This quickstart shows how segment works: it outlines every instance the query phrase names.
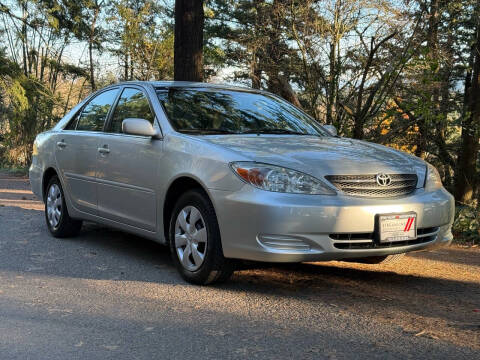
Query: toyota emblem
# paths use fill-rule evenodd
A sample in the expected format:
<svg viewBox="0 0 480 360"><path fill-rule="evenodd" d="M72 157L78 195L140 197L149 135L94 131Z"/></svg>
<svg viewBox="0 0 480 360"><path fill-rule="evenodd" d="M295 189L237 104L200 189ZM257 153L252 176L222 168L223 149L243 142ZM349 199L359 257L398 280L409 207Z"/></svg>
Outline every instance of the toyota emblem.
<svg viewBox="0 0 480 360"><path fill-rule="evenodd" d="M382 186L386 186L390 185L391 181L391 179L390 175L384 173L380 173L376 175L376 181L378 185Z"/></svg>

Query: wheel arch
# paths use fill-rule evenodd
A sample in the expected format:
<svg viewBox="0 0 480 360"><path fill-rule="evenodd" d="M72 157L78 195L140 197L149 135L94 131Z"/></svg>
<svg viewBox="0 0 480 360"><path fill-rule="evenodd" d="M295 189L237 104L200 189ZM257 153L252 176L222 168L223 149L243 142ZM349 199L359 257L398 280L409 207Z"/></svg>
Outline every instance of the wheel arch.
<svg viewBox="0 0 480 360"><path fill-rule="evenodd" d="M173 180L170 184L165 194L163 205L162 219L163 221L163 230L166 244L169 242L169 238L168 233L169 231L170 217L176 202L180 195L184 193L189 190L197 189L204 193L212 204L215 207L213 202L206 188L199 180L187 175L182 175Z"/></svg>
<svg viewBox="0 0 480 360"><path fill-rule="evenodd" d="M56 169L52 167L48 167L44 172L43 174L42 181L42 195L45 200L45 198L46 193L48 184L50 180L53 176L59 176L57 171Z"/></svg>

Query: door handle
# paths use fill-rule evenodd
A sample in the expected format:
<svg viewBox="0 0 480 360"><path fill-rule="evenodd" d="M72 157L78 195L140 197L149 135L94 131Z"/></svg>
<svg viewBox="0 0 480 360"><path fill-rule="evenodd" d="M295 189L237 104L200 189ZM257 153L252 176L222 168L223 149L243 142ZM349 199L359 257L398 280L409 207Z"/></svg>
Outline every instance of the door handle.
<svg viewBox="0 0 480 360"><path fill-rule="evenodd" d="M106 154L110 153L110 150L109 150L107 145L103 145L105 146L98 148L98 152L102 154Z"/></svg>
<svg viewBox="0 0 480 360"><path fill-rule="evenodd" d="M68 145L64 142L64 140L57 142L57 146L60 148L64 148Z"/></svg>

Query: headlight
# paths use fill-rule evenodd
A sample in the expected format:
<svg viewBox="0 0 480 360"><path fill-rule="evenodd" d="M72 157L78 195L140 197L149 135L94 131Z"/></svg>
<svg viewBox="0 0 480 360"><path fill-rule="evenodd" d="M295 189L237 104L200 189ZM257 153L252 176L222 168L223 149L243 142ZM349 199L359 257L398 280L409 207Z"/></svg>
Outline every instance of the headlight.
<svg viewBox="0 0 480 360"><path fill-rule="evenodd" d="M309 175L293 170L272 165L252 162L236 162L230 164L233 171L244 181L260 189L275 192L309 194L335 195L337 193L321 181Z"/></svg>
<svg viewBox="0 0 480 360"><path fill-rule="evenodd" d="M426 174L425 185L425 190L427 191L431 191L436 190L442 187L442 183L440 175L437 170L434 166L428 163L427 164Z"/></svg>

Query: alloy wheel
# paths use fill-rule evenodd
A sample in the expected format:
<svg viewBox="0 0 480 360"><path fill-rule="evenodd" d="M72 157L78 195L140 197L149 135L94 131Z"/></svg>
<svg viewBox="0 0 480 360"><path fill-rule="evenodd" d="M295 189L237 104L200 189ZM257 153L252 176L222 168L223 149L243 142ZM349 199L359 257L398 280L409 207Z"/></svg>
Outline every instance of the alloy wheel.
<svg viewBox="0 0 480 360"><path fill-rule="evenodd" d="M200 268L205 259L207 249L208 237L205 222L199 210L193 206L186 206L178 214L175 225L175 246L177 255L183 267L190 271L194 271Z"/></svg>
<svg viewBox="0 0 480 360"><path fill-rule="evenodd" d="M48 190L47 197L47 217L50 224L52 228L56 229L59 225L62 213L62 195L59 187L57 184L53 183Z"/></svg>

